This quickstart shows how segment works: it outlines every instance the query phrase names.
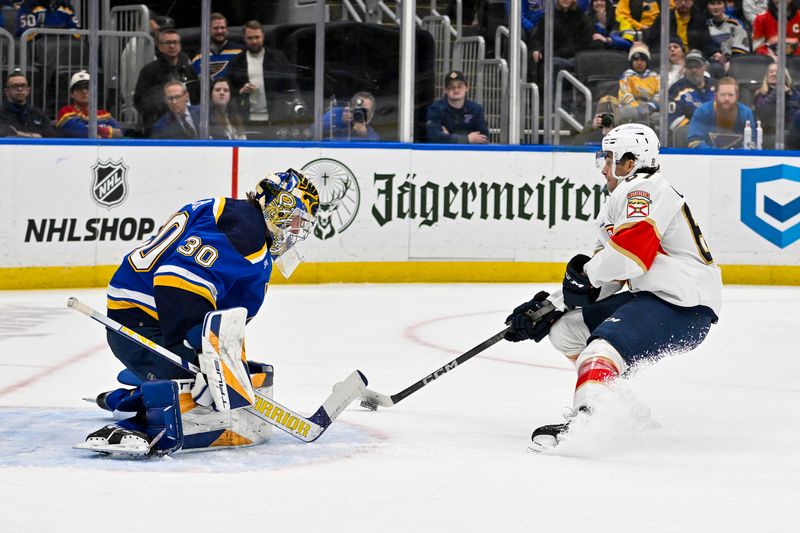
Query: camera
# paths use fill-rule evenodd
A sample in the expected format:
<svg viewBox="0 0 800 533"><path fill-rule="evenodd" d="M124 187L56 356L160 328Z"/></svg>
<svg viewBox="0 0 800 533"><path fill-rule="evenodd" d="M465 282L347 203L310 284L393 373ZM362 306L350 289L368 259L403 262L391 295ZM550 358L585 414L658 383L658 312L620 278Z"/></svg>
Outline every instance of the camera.
<svg viewBox="0 0 800 533"><path fill-rule="evenodd" d="M288 104L291 112L294 117L305 117L307 113L307 109L302 102L298 100L294 100Z"/></svg>
<svg viewBox="0 0 800 533"><path fill-rule="evenodd" d="M600 122L602 127L611 127L614 123L614 115L609 113L603 113L602 115L601 113L601 118Z"/></svg>
<svg viewBox="0 0 800 533"><path fill-rule="evenodd" d="M286 103L290 116L295 119L299 119L303 118L308 114L308 110L304 104L303 99L298 95L296 90L287 91L288 95L292 99L287 99Z"/></svg>
<svg viewBox="0 0 800 533"><path fill-rule="evenodd" d="M362 107L358 107L352 110L352 121L355 123L363 124L367 122L368 112L366 108Z"/></svg>

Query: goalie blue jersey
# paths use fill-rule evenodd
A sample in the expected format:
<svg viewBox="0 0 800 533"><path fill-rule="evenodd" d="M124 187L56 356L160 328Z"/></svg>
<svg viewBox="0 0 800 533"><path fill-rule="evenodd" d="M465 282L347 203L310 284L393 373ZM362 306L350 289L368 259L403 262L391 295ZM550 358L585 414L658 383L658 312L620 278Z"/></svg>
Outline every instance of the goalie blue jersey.
<svg viewBox="0 0 800 533"><path fill-rule="evenodd" d="M269 253L269 234L261 210L245 200L216 198L196 201L183 207L167 220L157 234L129 253L124 259L112 278L107 290L107 303L109 314L131 328L144 323L159 324L164 336L164 346L181 343L189 330L202 322L207 311L241 306L247 309L249 319L255 316L262 305L272 269L272 259Z"/></svg>

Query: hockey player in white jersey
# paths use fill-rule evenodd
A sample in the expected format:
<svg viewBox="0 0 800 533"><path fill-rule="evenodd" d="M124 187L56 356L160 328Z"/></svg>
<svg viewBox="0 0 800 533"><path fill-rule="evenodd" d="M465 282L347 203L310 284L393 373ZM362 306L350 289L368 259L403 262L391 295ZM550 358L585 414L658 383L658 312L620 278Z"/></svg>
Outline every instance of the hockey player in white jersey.
<svg viewBox="0 0 800 533"><path fill-rule="evenodd" d="M530 339L540 342L547 335L553 346L573 362L578 374L574 395L573 416L591 416L596 397L608 384L638 363L655 360L666 354L691 350L704 340L712 324L717 322L721 304L721 276L702 233L682 195L672 187L658 169L659 142L654 130L639 124L626 124L613 129L602 139L602 149L597 155L598 166L606 180L610 195L603 212L596 221L597 240L593 258L579 253L568 262L561 290L552 294L542 291L531 300L515 308L506 321L512 326L505 338L513 342ZM532 433L533 451L555 446L568 430L571 418L565 423L540 427ZM541 308L548 301L556 303L557 309L534 323L524 312Z"/></svg>

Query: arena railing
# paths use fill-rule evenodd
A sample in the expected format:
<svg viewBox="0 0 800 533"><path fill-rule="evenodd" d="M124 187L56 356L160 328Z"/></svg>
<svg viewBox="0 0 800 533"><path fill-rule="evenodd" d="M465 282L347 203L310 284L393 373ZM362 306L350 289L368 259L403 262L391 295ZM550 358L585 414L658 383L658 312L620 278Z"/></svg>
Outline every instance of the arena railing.
<svg viewBox="0 0 800 533"><path fill-rule="evenodd" d="M434 38L435 51L434 64L435 86L436 94L440 95L444 93L444 83L443 78L450 69L451 57L451 26L449 17L437 15L430 15L422 18L422 28L428 31Z"/></svg>
<svg viewBox="0 0 800 533"><path fill-rule="evenodd" d="M561 70L556 77L555 100L553 133L554 139L554 144L560 144L561 130L562 120L566 121L571 127L580 132L584 127L592 118L592 95L590 90L572 74L565 70ZM584 120L582 124L574 117L570 114L569 110L562 106L563 98L563 91L565 82L583 95L587 103L584 114Z"/></svg>
<svg viewBox="0 0 800 533"><path fill-rule="evenodd" d="M0 28L0 71L5 70L9 73L11 73L15 66L15 42L13 36L3 28Z"/></svg>
<svg viewBox="0 0 800 533"><path fill-rule="evenodd" d="M478 62L482 83L480 90L479 102L483 105L485 116L489 130L491 144L508 143L508 112L507 99L509 78L507 62L503 59L486 59Z"/></svg>
<svg viewBox="0 0 800 533"><path fill-rule="evenodd" d="M539 88L536 83L526 83L520 84L520 104L519 108L520 118L520 126L521 130L519 138L521 144L539 144L540 114L540 99Z"/></svg>
<svg viewBox="0 0 800 533"><path fill-rule="evenodd" d="M479 92L483 87L482 72L478 66L480 61L485 59L485 42L482 36L472 36L457 38L453 44L452 61L451 65L453 69L462 71L466 77L470 86L474 86L476 90L473 94L476 100L480 100L482 96Z"/></svg>
<svg viewBox="0 0 800 533"><path fill-rule="evenodd" d="M81 70L89 70L88 30L33 28L24 32L20 38L20 68L29 75L31 90L31 102L55 117L62 106L69 104L69 82L72 75ZM98 78L98 106L107 109L126 128L135 128L138 124L138 115L133 108L133 90L139 70L154 58L154 42L150 33L106 30L99 30L98 35L101 40L101 47L104 51L101 68L102 76ZM125 52L125 47L135 41L136 50L124 60L133 64L124 63L120 60Z"/></svg>

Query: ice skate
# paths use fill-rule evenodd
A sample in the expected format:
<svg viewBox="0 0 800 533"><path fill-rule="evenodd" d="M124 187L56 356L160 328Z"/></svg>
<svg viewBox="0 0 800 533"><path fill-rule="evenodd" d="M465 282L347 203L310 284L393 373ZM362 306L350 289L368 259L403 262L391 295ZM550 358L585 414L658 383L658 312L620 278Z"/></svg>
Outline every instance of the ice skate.
<svg viewBox="0 0 800 533"><path fill-rule="evenodd" d="M151 440L146 434L134 430L121 428L115 425L108 425L88 435L85 442L74 447L80 449L84 449L116 457L142 457L148 455L160 435Z"/></svg>
<svg viewBox="0 0 800 533"><path fill-rule="evenodd" d="M531 437L532 442L527 449L531 452L538 453L554 448L563 440L564 435L568 433L570 424L576 417L582 413L586 415L591 414L591 410L586 406L582 406L575 410L570 409L564 416L567 422L560 424L554 424L542 426L534 430Z"/></svg>

